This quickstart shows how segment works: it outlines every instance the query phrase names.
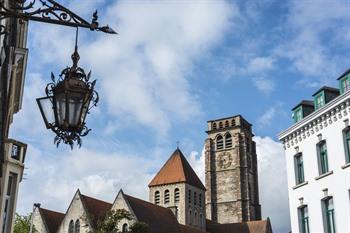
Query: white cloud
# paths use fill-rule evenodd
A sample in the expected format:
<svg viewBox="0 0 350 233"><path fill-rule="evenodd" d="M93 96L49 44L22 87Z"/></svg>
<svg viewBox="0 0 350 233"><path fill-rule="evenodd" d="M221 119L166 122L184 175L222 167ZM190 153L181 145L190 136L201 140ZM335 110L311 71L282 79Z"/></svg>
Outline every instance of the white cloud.
<svg viewBox="0 0 350 233"><path fill-rule="evenodd" d="M280 110L278 109L280 108L279 105L274 105L276 106L272 106L265 111L258 119L257 121L259 129L260 128L261 128L271 125L273 119Z"/></svg>
<svg viewBox="0 0 350 233"><path fill-rule="evenodd" d="M103 22L107 22L118 31L120 35L107 35L100 33L97 39L92 42L85 32L80 33L80 47L81 61L93 69L93 74L98 80L102 87L101 93L103 100L107 101L108 113L122 121L126 118L130 121L149 127L164 135L171 126L174 121L186 121L201 114L201 105L196 96L196 92L189 84L188 77L192 70L194 62L210 52L221 41L228 29L232 30L234 17L240 14L234 3L228 3L222 0L213 2L204 1L190 2L157 2L145 1L137 3L126 1L116 1L109 6ZM72 50L74 33L63 29L49 29L40 27L33 30L34 40L33 47L39 51L48 50L42 57L37 58L43 62L50 63L59 61L65 64ZM48 32L51 36L47 37Z"/></svg>
<svg viewBox="0 0 350 233"><path fill-rule="evenodd" d="M287 183L285 158L283 146L269 137L263 137L257 136L253 138L256 143L256 149L258 157L259 185L260 195L260 199L262 207L262 214L265 218L270 217L274 233L275 232L289 232L290 228L289 207L288 202Z"/></svg>
<svg viewBox="0 0 350 233"><path fill-rule="evenodd" d="M270 57L255 57L251 59L248 64L247 71L250 73L258 73L270 70L273 68L273 63L276 60Z"/></svg>
<svg viewBox="0 0 350 233"><path fill-rule="evenodd" d="M270 79L263 77L255 77L257 78L253 78L253 82L257 89L262 92L266 94L267 94L271 93L274 89L275 87L275 83Z"/></svg>

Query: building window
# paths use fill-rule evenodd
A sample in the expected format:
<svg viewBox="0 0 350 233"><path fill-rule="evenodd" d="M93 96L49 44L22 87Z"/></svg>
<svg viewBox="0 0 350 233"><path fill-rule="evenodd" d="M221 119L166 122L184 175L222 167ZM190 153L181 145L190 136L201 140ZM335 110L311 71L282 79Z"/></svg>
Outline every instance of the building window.
<svg viewBox="0 0 350 233"><path fill-rule="evenodd" d="M309 227L309 219L308 210L307 206L303 206L298 209L299 215L299 224L300 232L303 233L308 233L310 232Z"/></svg>
<svg viewBox="0 0 350 233"><path fill-rule="evenodd" d="M323 200L322 202L323 204L323 213L324 227L325 233L334 233L336 232L335 223L335 213L334 209L333 198L332 197L328 197L328 198Z"/></svg>
<svg viewBox="0 0 350 233"><path fill-rule="evenodd" d="M302 108L300 107L294 111L294 119L295 123L296 123L302 120L303 116L302 112Z"/></svg>
<svg viewBox="0 0 350 233"><path fill-rule="evenodd" d="M74 233L74 222L72 219L69 224L69 226L68 233Z"/></svg>
<svg viewBox="0 0 350 233"><path fill-rule="evenodd" d="M197 226L198 224L197 216L197 212L195 212L194 215L194 225Z"/></svg>
<svg viewBox="0 0 350 233"><path fill-rule="evenodd" d="M78 220L76 220L75 227L75 233L80 233L80 221Z"/></svg>
<svg viewBox="0 0 350 233"><path fill-rule="evenodd" d="M128 224L126 223L124 223L122 227L122 232L124 233L128 232Z"/></svg>
<svg viewBox="0 0 350 233"><path fill-rule="evenodd" d="M194 192L194 205L197 205L197 194L198 193Z"/></svg>
<svg viewBox="0 0 350 233"><path fill-rule="evenodd" d="M295 164L295 170L296 184L300 184L304 182L304 175L303 158L302 153L298 153L298 154L294 156Z"/></svg>
<svg viewBox="0 0 350 233"><path fill-rule="evenodd" d="M192 197L190 196L192 196L191 191L192 190L188 190L188 203L192 203L191 202Z"/></svg>
<svg viewBox="0 0 350 233"><path fill-rule="evenodd" d="M225 148L231 148L232 146L232 138L231 134L227 134L225 137Z"/></svg>
<svg viewBox="0 0 350 233"><path fill-rule="evenodd" d="M315 110L319 109L320 108L324 105L324 97L322 92L316 96L315 99Z"/></svg>
<svg viewBox="0 0 350 233"><path fill-rule="evenodd" d="M214 122L212 125L212 129L215 130L217 129L217 124Z"/></svg>
<svg viewBox="0 0 350 233"><path fill-rule="evenodd" d="M177 187L174 191L174 202L177 203L180 201L180 192L178 188Z"/></svg>
<svg viewBox="0 0 350 233"><path fill-rule="evenodd" d="M236 125L236 123L235 119L232 119L231 124L232 127Z"/></svg>
<svg viewBox="0 0 350 233"><path fill-rule="evenodd" d="M18 160L20 159L20 147L14 144L12 145L11 154L11 158Z"/></svg>
<svg viewBox="0 0 350 233"><path fill-rule="evenodd" d="M220 134L219 137L218 135L216 141L217 143L217 150L223 149L223 138Z"/></svg>
<svg viewBox="0 0 350 233"><path fill-rule="evenodd" d="M192 212L193 211L189 210L189 225L193 224L192 223Z"/></svg>
<svg viewBox="0 0 350 233"><path fill-rule="evenodd" d="M5 198L4 210L3 215L3 222L2 231L3 233L8 232L9 232L9 228L11 227L12 220L11 211L13 210L14 206L14 195L16 191L17 175L13 173L10 173L8 177L8 181L6 193Z"/></svg>
<svg viewBox="0 0 350 233"><path fill-rule="evenodd" d="M199 207L202 207L202 194L200 192L199 197Z"/></svg>
<svg viewBox="0 0 350 233"><path fill-rule="evenodd" d="M321 142L317 144L318 157L319 167L319 171L320 175L325 173L329 171L328 169L328 165L327 150L326 141L321 141Z"/></svg>
<svg viewBox="0 0 350 233"><path fill-rule="evenodd" d="M228 128L229 126L229 121L225 121L225 128Z"/></svg>
<svg viewBox="0 0 350 233"><path fill-rule="evenodd" d="M349 89L350 91L349 78L347 77L341 80L341 93L344 93L348 91Z"/></svg>
<svg viewBox="0 0 350 233"><path fill-rule="evenodd" d="M347 127L343 132L344 143L345 155L346 159L346 163L350 163L350 127Z"/></svg>
<svg viewBox="0 0 350 233"><path fill-rule="evenodd" d="M155 198L154 196L155 200L155 204L160 204L160 192L158 191L155 192Z"/></svg>
<svg viewBox="0 0 350 233"><path fill-rule="evenodd" d="M166 204L170 202L170 194L169 190L165 190L164 195L164 203Z"/></svg>
<svg viewBox="0 0 350 233"><path fill-rule="evenodd" d="M223 127L223 123L221 122L219 122L219 129L222 129Z"/></svg>

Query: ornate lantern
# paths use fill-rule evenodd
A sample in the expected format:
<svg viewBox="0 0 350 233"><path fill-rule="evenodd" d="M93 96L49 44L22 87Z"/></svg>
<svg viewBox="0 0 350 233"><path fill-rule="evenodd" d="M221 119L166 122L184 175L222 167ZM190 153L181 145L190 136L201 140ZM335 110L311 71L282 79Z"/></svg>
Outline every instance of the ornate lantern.
<svg viewBox="0 0 350 233"><path fill-rule="evenodd" d="M48 84L45 90L47 97L38 98L37 101L39 108L47 129L50 129L57 134L55 135L54 143L58 146L62 140L65 144L69 144L72 149L75 140L80 147L81 145L81 137L86 136L90 130L86 127L85 119L91 108L97 105L99 99L98 94L94 89L96 80L90 82L91 70L87 75L82 68L78 67L78 62L80 58L78 53L77 40L76 41L75 51L72 56L73 63L73 67L68 67L62 71L57 81L53 73L51 73L52 82Z"/></svg>

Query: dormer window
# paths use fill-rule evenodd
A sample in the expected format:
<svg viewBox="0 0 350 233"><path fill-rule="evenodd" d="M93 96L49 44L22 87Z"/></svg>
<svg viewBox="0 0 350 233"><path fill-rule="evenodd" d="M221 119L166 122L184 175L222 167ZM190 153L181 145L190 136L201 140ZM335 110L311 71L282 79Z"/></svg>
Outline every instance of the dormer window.
<svg viewBox="0 0 350 233"><path fill-rule="evenodd" d="M322 92L321 93L315 96L315 110L319 109L320 108L324 105L324 96Z"/></svg>
<svg viewBox="0 0 350 233"><path fill-rule="evenodd" d="M303 116L302 112L302 108L301 107L297 109L294 111L294 121L295 123L300 121L301 119L302 121Z"/></svg>
<svg viewBox="0 0 350 233"><path fill-rule="evenodd" d="M348 91L349 89L350 91L349 79L347 76L345 79L341 80L341 87L342 93L344 93Z"/></svg>

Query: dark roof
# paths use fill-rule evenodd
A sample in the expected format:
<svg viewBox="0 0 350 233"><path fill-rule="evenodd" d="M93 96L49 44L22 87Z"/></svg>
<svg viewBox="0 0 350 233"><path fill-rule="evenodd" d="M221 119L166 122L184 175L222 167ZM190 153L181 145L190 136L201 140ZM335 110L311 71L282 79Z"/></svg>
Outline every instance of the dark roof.
<svg viewBox="0 0 350 233"><path fill-rule="evenodd" d="M201 189L205 191L205 187L188 162L183 154L179 148L177 148L168 160L149 184L149 187L167 184L170 184L184 182L191 185Z"/></svg>
<svg viewBox="0 0 350 233"><path fill-rule="evenodd" d="M65 215L63 213L57 212L50 210L42 208L39 208L40 213L48 229L49 233L56 233Z"/></svg>
<svg viewBox="0 0 350 233"><path fill-rule="evenodd" d="M272 229L271 227L270 220L269 219L265 220L253 221L236 223L224 224L219 224L211 221L207 221L207 230L208 232L217 233L272 233Z"/></svg>
<svg viewBox="0 0 350 233"><path fill-rule="evenodd" d="M190 226L179 224L179 225L181 232L182 233L208 233L207 231L203 231L201 230Z"/></svg>
<svg viewBox="0 0 350 233"><path fill-rule="evenodd" d="M91 227L96 227L99 220L102 220L107 212L108 211L111 209L112 205L112 204L106 202L87 196L80 194L81 198L83 204L86 209L88 216L93 226Z"/></svg>
<svg viewBox="0 0 350 233"><path fill-rule="evenodd" d="M338 88L328 87L329 86L324 86L321 88L311 96L314 96L318 94L318 93L324 90L328 92L331 92L339 94L339 92L340 92Z"/></svg>
<svg viewBox="0 0 350 233"><path fill-rule="evenodd" d="M337 80L338 80L342 78L350 72L350 69L348 69L343 73L341 74Z"/></svg>
<svg viewBox="0 0 350 233"><path fill-rule="evenodd" d="M179 225L175 216L171 210L142 200L125 194L123 194L126 200L129 204L134 213L139 221L144 222L148 225L150 233L181 233Z"/></svg>
<svg viewBox="0 0 350 233"><path fill-rule="evenodd" d="M310 100L302 100L299 104L295 106L292 110L293 111L297 108L302 105L303 106L315 107L314 106L314 102Z"/></svg>

